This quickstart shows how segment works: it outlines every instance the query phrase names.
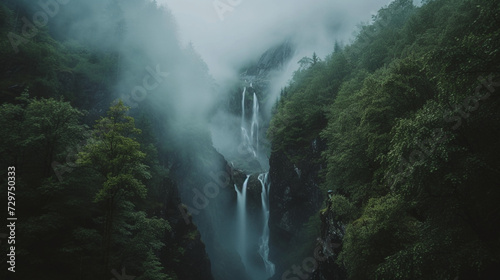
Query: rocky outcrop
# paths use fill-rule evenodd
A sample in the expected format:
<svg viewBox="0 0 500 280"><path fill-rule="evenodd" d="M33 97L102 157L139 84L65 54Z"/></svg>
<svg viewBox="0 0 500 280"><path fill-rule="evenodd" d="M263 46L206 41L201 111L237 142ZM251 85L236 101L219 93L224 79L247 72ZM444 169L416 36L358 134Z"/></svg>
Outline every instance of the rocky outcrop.
<svg viewBox="0 0 500 280"><path fill-rule="evenodd" d="M300 151L288 150L288 154L294 154L295 164L283 150L274 151L271 155L270 162L270 178L271 182L270 201L270 219L269 224L271 232L270 246L271 250L271 259L276 265L276 275L271 279L309 279L313 280L346 279L345 269L339 267L335 262L341 248L341 243L345 230L345 226L335 220L327 194L322 192L319 186L323 183L321 173L324 166L321 154L326 148L326 144L318 137L311 142L309 147ZM299 234L303 232L304 225L315 218L319 218L319 231L316 235L305 240ZM309 243L310 250L301 255L298 248L303 247L302 243ZM285 258L291 255L295 256L292 258Z"/></svg>
<svg viewBox="0 0 500 280"><path fill-rule="evenodd" d="M276 70L280 70L289 60L293 56L294 48L292 44L289 40L287 40L281 44L276 46L269 49L263 54L262 54L257 63L256 63L250 67L244 72L244 76L252 76L258 78L263 79L267 77L271 71Z"/></svg>
<svg viewBox="0 0 500 280"><path fill-rule="evenodd" d="M309 279L312 280L326 280L333 279L340 280L347 279L347 275L345 269L336 263L336 259L342 247L342 241L345 231L345 225L335 220L335 216L331 208L331 202L327 200L328 207L319 213L321 221L321 235L318 239L318 245L317 245L315 258L317 266Z"/></svg>
<svg viewBox="0 0 500 280"><path fill-rule="evenodd" d="M277 275L272 279L281 279L281 275L289 268L290 264L283 260L283 256L291 255L302 244L297 244L298 234L304 225L312 216L317 214L323 204L324 195L320 191L319 184L321 183L319 174L323 167L321 163L321 152L324 146L319 139L315 139L300 162L293 163L282 150L271 152L270 163L270 178L271 182L270 197L270 219L269 223L271 235L270 242L271 253L270 257L271 261L275 262Z"/></svg>

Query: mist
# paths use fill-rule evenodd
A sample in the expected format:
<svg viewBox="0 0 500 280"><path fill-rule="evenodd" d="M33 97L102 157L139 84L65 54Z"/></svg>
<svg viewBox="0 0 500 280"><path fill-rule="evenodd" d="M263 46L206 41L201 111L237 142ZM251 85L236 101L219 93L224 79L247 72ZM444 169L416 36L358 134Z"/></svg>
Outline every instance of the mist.
<svg viewBox="0 0 500 280"><path fill-rule="evenodd" d="M254 176L249 185L250 195L260 199L260 185L255 175L266 173L269 167L268 160L270 148L265 136L271 108L278 97L281 88L285 87L298 67L297 61L314 53L322 59L333 51L335 43L348 44L360 23L369 21L383 5L389 4L387 0L367 1L281 0L229 1L232 5L222 1L160 0L156 2L140 1L78 1L74 0L61 7L61 12L50 23L53 32L71 47L73 41L78 41L99 50L101 54L116 53L117 66L114 77L102 77L113 81L113 100L121 99L131 109L130 114L136 118L144 114L154 117L153 127L160 136L160 149L169 152L168 165L177 183L182 201L188 208L198 229L212 263L212 269L215 279L229 279L244 275L245 265L235 251L236 235L235 209L236 193L233 184L217 191L217 195L203 197L204 186L214 180L212 174L222 174L230 178L235 187L240 189L247 174ZM286 43L290 45L291 53L279 68L273 69L265 76L265 85L257 85L256 75L243 76L243 72L256 63L267 50ZM260 227L248 229L249 248L255 248L262 231ZM242 142L243 135L254 129L257 136L248 143ZM251 267L258 267L260 259L251 255ZM259 216L248 219L259 226L263 219ZM265 272L258 271L248 279L259 279ZM96 113L103 111L108 104L103 101ZM229 265L235 271L227 271Z"/></svg>
<svg viewBox="0 0 500 280"><path fill-rule="evenodd" d="M267 1L262 0L250 1L227 1L231 3L237 3L230 9L219 13L214 6L216 1L206 0L196 1L158 0L161 5L168 6L178 23L181 44L192 42L197 50L209 66L211 74L218 80L234 77L236 71L246 63L259 57L266 49L283 41L287 38L293 38L305 54L311 55L314 50L321 58L333 50L333 46L336 41L347 43L351 40L357 26L362 22L369 22L372 16L383 6L391 2L387 0L367 1L362 0L348 1L327 1L323 0L303 1L299 0L287 1L283 0Z"/></svg>
<svg viewBox="0 0 500 280"><path fill-rule="evenodd" d="M483 249L499 247L491 221L499 194L494 192L498 151L487 136L495 132L499 104L494 96L500 34L494 24L500 7L497 1L467 0L309 0L0 0L0 32L1 36L0 125L6 132L0 143L1 165L10 172L3 179L8 184L9 234L0 233L0 237L14 243L3 266L14 273L16 256L21 278L62 279L104 279L117 278L217 280L339 279L392 278L400 274L415 278L473 278L486 277L498 263L497 253ZM19 227L14 200L19 200ZM386 250L379 249L386 242L393 244ZM438 244L429 249L421 244ZM453 250L465 243L464 250Z"/></svg>
<svg viewBox="0 0 500 280"><path fill-rule="evenodd" d="M145 100L170 112L171 118L182 122L197 119L205 123L207 115L216 112L218 104L239 81L241 70L258 59L266 50L289 39L295 47L293 56L285 67L273 76L270 86L271 102L266 105L264 110L268 113L281 88L285 86L298 66L298 60L315 52L321 59L332 51L335 43L346 44L352 40L359 24L370 21L372 16L383 6L388 4L388 0L368 1L357 0L353 1L284 1L233 1L229 10L219 11L214 6L215 1L194 1L158 0L162 13L151 8L156 4L145 5L132 1L123 1L120 11L113 11L108 1L71 1L63 7L64 11L53 25L60 25L70 32L64 36L84 41L104 51L116 50L120 52L121 63L116 84L116 98L131 100L129 106L136 108ZM147 68L166 73L157 86L146 93L134 91L135 87L143 84L143 80L148 73ZM139 96L134 99L131 95Z"/></svg>

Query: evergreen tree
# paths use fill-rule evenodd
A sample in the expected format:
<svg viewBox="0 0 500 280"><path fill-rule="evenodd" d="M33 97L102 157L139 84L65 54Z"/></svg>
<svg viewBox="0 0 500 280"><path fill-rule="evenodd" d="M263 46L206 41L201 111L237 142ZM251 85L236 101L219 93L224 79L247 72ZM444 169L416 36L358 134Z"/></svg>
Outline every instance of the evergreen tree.
<svg viewBox="0 0 500 280"><path fill-rule="evenodd" d="M115 105L110 108L106 116L98 120L95 126L92 137L79 155L78 163L93 169L101 176L102 184L95 197L95 202L100 202L103 204L105 216L104 221L103 246L105 269L109 271L109 258L114 230L114 220L116 216L117 204L134 196L145 198L147 191L145 186L142 180L150 178L148 167L142 163L146 155L140 149L140 144L132 137L136 134L141 133L139 129L135 128L134 119L126 114L128 107L123 106L123 102L120 101Z"/></svg>

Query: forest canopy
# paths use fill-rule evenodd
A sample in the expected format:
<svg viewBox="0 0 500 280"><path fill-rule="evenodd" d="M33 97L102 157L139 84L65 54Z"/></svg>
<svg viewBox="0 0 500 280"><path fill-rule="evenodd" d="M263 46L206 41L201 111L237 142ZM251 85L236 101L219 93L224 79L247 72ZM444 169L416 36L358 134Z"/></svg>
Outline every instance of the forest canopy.
<svg viewBox="0 0 500 280"><path fill-rule="evenodd" d="M370 25L363 26L352 44L344 46L337 44L334 52L323 60L311 63L296 72L291 83L283 90L268 131L274 150L284 152L293 163L311 162L310 145L316 139L322 139L327 145L321 157L312 157L326 166L322 173L323 191L334 190L333 200L332 215L345 226L341 250L335 262L347 271L349 279L473 279L488 276L498 264L500 248L499 229L500 220L499 147L494 135L500 135L500 101L498 97L500 33L500 7L498 1L450 1L444 0L426 1L422 7L415 7L411 1L399 0L380 10Z"/></svg>
<svg viewBox="0 0 500 280"><path fill-rule="evenodd" d="M18 212L16 256L22 279L109 279L120 272L138 279L212 279L211 267L220 278L244 268L236 252L218 245L228 238L224 218L233 217L236 195L233 191L233 174L245 177L244 171L233 172L232 167L214 147L208 121L220 107L236 104L232 111L239 112L241 90L232 101L221 98L204 62L192 45L181 48L173 16L153 0L74 1L72 8L34 29L27 21L39 9L37 1L0 1L0 131L0 169L16 166L16 198L23 203ZM332 44L332 52L324 58L314 53L297 61L298 69L274 106L268 132L273 154L281 153L291 163L289 169L301 179L300 166L318 167L319 184L313 183L320 193L333 192L319 212L312 215L298 234L306 247L316 242L316 229L321 222L335 224L340 241L330 266L349 279L492 279L500 262L500 147L497 140L500 131L500 1L475 0L425 0L418 7L410 0L397 0L379 10L370 23L361 25L352 42ZM207 231L204 242L181 200L218 174L228 171L231 181L229 191L212 199L209 207L196 218ZM282 258L295 262L302 251L285 243L290 239L282 238L281 242L296 252ZM207 253L227 258L211 266ZM146 93L143 99L133 95L137 88ZM260 193L253 192L254 201L260 202ZM8 263L2 262L0 269L7 270ZM279 206L270 204L271 212Z"/></svg>

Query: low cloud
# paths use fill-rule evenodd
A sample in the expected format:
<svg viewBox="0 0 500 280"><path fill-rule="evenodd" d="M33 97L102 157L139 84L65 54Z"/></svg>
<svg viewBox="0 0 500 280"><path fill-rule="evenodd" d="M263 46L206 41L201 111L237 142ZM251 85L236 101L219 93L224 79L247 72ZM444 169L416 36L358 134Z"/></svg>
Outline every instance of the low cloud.
<svg viewBox="0 0 500 280"><path fill-rule="evenodd" d="M159 0L158 3L168 6L177 21L180 31L180 40L185 44L190 41L209 66L212 75L218 80L222 81L233 76L235 72L251 60L256 58L268 48L281 42L287 38L293 38L304 52L316 51L321 58L332 51L335 41L348 42L359 23L370 21L372 15L385 5L389 4L389 0L377 0L373 1L359 0L348 1L332 0L275 0L271 1L259 0L222 0L218 1L210 0ZM218 2L232 9L223 10L223 20L219 17L220 13L213 5Z"/></svg>

